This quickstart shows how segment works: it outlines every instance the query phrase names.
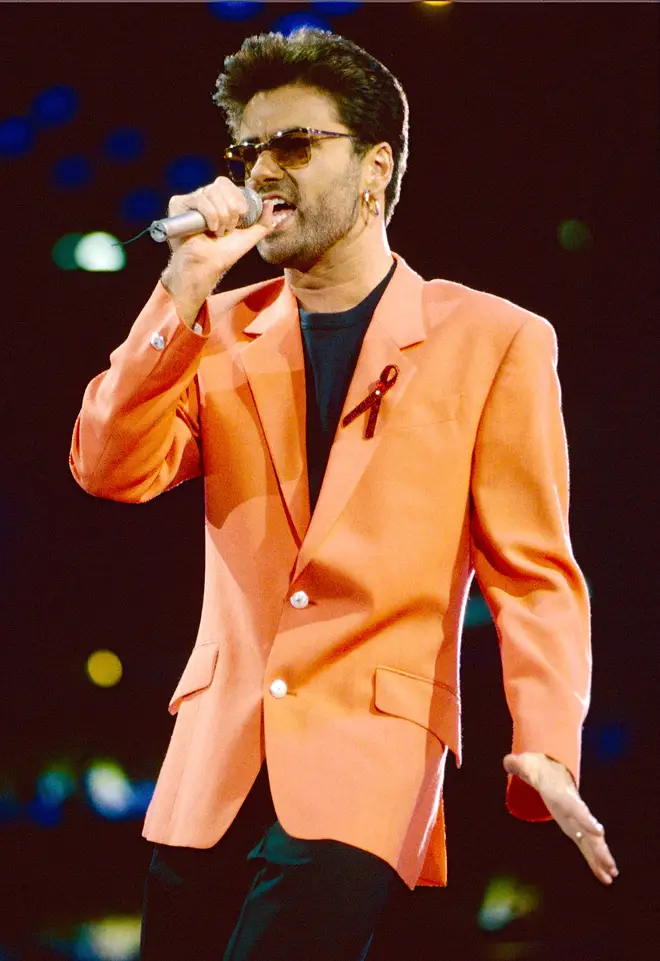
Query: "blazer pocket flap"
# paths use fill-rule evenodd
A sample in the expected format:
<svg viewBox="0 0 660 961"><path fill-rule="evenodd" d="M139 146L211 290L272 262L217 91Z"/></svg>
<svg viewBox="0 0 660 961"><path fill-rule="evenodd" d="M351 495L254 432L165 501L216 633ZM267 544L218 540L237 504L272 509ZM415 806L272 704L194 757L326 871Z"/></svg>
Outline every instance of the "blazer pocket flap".
<svg viewBox="0 0 660 961"><path fill-rule="evenodd" d="M183 699L188 696L208 688L213 678L218 657L218 644L202 644L193 649L185 668L169 704L169 710L170 714L176 714Z"/></svg>
<svg viewBox="0 0 660 961"><path fill-rule="evenodd" d="M375 673L374 702L376 709L386 714L408 720L419 725L432 733L452 751L460 764L460 705L457 695L448 687L436 681L395 668L379 665Z"/></svg>
<svg viewBox="0 0 660 961"><path fill-rule="evenodd" d="M393 430L404 429L458 419L463 394L458 393L437 398L429 398L407 406L393 409L389 424Z"/></svg>

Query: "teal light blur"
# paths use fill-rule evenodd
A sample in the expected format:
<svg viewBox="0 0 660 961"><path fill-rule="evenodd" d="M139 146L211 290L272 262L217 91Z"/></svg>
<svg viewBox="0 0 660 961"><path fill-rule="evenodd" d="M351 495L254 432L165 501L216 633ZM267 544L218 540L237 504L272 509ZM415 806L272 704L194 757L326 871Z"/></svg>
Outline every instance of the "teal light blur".
<svg viewBox="0 0 660 961"><path fill-rule="evenodd" d="M61 270L75 270L80 269L93 272L114 272L122 270L126 263L126 255L124 249L118 242L115 236L103 231L97 231L86 234L72 233L63 235L54 245L51 252L52 259Z"/></svg>
<svg viewBox="0 0 660 961"><path fill-rule="evenodd" d="M538 887L521 882L517 878L509 876L499 876L491 879L488 883L477 919L480 928L487 931L495 931L500 930L514 920L530 914L538 908L541 902L541 895Z"/></svg>
<svg viewBox="0 0 660 961"><path fill-rule="evenodd" d="M55 244L52 249L51 254L53 260L58 267L63 270L78 270L78 264L75 258L75 250L83 235L78 233L69 233L62 236Z"/></svg>
<svg viewBox="0 0 660 961"><path fill-rule="evenodd" d="M36 786L36 794L43 802L54 805L62 804L68 798L75 793L77 785L75 773L71 765L62 762L50 765L38 778Z"/></svg>
<svg viewBox="0 0 660 961"><path fill-rule="evenodd" d="M131 961L135 961L139 956L141 918L137 915L118 915L85 923L78 928L75 944L75 957L83 961Z"/></svg>
<svg viewBox="0 0 660 961"><path fill-rule="evenodd" d="M593 245L593 236L588 226L580 220L574 219L569 219L561 223L557 230L557 234L560 245L565 249L572 252L581 252L589 250Z"/></svg>

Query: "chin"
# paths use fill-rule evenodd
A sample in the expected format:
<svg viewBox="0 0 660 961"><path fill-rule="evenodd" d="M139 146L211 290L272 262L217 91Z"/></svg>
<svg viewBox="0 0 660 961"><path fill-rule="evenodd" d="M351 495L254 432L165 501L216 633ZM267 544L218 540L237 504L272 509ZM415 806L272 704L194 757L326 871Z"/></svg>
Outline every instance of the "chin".
<svg viewBox="0 0 660 961"><path fill-rule="evenodd" d="M262 259L269 264L304 271L310 269L319 258L299 249L291 249L291 245L284 243L268 243L269 237L257 243L257 250Z"/></svg>

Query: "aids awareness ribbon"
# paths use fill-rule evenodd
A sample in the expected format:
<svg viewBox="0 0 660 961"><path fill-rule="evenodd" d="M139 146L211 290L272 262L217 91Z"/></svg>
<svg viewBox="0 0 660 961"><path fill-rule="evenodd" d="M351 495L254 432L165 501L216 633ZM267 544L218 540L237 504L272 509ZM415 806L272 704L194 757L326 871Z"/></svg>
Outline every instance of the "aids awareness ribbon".
<svg viewBox="0 0 660 961"><path fill-rule="evenodd" d="M343 418L342 425L347 426L361 414L369 409L369 415L365 431L365 438L369 439L373 437L379 412L384 394L394 386L399 374L399 368L394 365L388 365L383 370L373 391L359 404Z"/></svg>

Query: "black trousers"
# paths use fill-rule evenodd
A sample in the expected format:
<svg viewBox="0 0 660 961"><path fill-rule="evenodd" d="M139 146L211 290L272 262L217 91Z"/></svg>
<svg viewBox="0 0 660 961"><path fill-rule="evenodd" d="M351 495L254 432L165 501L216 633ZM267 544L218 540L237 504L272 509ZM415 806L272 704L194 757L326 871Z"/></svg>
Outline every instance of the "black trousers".
<svg viewBox="0 0 660 961"><path fill-rule="evenodd" d="M219 842L209 850L155 845L145 887L140 961L332 961L362 961L366 958L379 917L389 899L408 888L388 863L366 851L332 840L305 840L292 837L282 829L274 811L265 763L233 824Z"/></svg>

